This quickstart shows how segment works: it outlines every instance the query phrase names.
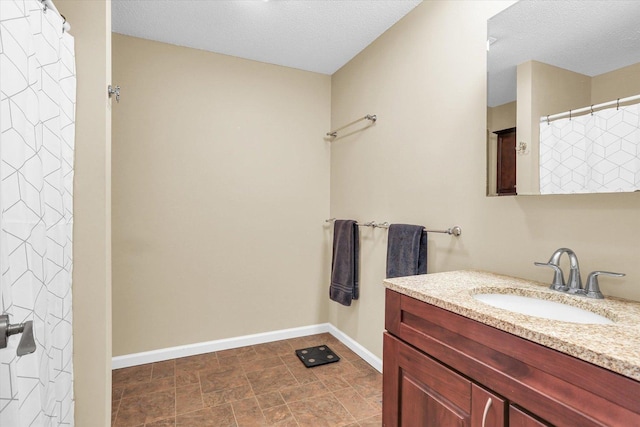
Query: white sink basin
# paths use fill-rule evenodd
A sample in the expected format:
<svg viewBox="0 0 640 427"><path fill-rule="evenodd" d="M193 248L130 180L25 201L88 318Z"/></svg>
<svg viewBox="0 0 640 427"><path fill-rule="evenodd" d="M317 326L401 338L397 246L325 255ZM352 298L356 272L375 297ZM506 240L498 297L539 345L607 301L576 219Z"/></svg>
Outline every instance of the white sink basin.
<svg viewBox="0 0 640 427"><path fill-rule="evenodd" d="M560 321L565 322L589 324L613 324L614 322L608 318L584 309L553 301L536 298L510 294L503 294L489 293L487 294L476 294L472 296L477 300L494 307L531 316Z"/></svg>

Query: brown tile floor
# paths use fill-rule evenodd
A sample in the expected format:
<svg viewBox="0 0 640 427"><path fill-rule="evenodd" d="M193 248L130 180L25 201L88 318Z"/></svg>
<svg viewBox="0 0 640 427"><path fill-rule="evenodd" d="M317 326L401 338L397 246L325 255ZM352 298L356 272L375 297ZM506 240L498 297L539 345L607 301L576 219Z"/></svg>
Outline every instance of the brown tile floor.
<svg viewBox="0 0 640 427"><path fill-rule="evenodd" d="M121 369L113 371L112 425L118 427L224 427L263 426L316 427L326 426L365 427L381 426L382 375L330 334L320 334L311 336L280 341ZM339 362L307 369L295 356L294 349L326 344L342 358Z"/></svg>

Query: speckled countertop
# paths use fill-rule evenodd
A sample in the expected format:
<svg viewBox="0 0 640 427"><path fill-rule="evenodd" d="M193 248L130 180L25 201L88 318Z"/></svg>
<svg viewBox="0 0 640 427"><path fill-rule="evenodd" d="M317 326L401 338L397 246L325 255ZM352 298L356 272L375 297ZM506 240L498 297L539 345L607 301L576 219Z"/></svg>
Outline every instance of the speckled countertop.
<svg viewBox="0 0 640 427"><path fill-rule="evenodd" d="M609 297L603 300L597 300L550 290L547 284L480 271L454 271L448 272L388 279L383 282L387 288L537 343L621 374L640 381L640 303ZM484 293L505 293L547 299L578 307L604 316L612 320L614 324L584 324L564 322L529 316L493 307L475 299L471 295Z"/></svg>

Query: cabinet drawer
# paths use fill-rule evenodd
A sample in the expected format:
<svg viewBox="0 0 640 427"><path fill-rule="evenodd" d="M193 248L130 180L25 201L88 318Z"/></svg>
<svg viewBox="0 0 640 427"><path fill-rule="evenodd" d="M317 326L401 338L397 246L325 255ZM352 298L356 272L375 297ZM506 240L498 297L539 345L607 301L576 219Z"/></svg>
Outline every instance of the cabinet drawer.
<svg viewBox="0 0 640 427"><path fill-rule="evenodd" d="M516 407L510 404L509 409L509 427L549 427L549 424L540 421Z"/></svg>

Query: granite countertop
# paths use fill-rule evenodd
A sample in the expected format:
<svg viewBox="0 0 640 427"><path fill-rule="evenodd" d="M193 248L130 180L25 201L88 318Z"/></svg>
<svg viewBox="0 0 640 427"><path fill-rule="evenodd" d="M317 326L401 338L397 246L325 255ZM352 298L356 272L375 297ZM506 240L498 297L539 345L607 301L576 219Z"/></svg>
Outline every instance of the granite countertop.
<svg viewBox="0 0 640 427"><path fill-rule="evenodd" d="M542 283L480 271L455 271L387 279L383 283L387 288L477 321L605 368L636 380L640 380L640 303L611 297L601 300L592 299L581 296L570 295L549 289L549 284ZM475 299L471 295L482 293L505 293L547 299L571 305L599 314L612 320L614 324L586 324L572 323L529 316L493 307Z"/></svg>

